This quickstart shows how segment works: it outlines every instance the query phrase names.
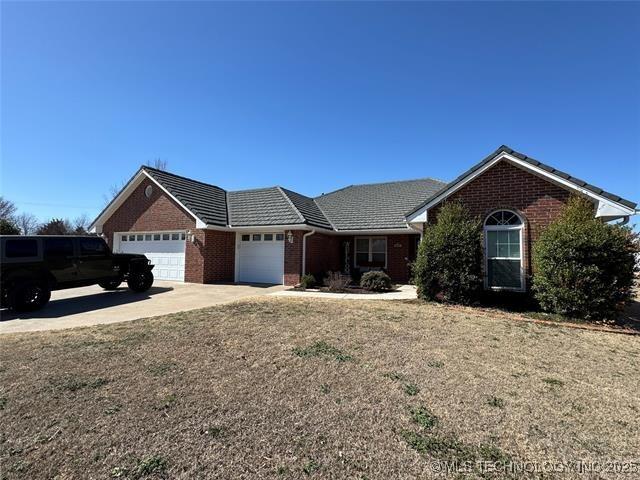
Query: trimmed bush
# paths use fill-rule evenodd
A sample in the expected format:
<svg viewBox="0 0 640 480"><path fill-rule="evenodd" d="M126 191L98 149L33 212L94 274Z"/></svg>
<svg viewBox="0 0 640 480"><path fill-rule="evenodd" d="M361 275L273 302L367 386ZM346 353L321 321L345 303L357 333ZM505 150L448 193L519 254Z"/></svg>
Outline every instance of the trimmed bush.
<svg viewBox="0 0 640 480"><path fill-rule="evenodd" d="M360 282L361 287L367 290L379 292L391 290L393 285L389 276L385 272L381 271L368 271L362 275Z"/></svg>
<svg viewBox="0 0 640 480"><path fill-rule="evenodd" d="M562 315L590 319L612 318L621 305L632 298L634 275L637 270L635 257L640 251L638 236L625 226L606 224L594 217L594 206L586 200L578 197L572 197L559 218L544 230L533 248L533 263L534 267L533 290L536 299L544 310Z"/></svg>
<svg viewBox="0 0 640 480"><path fill-rule="evenodd" d="M482 225L479 219L472 217L467 209L460 202L445 202L439 212L436 224L427 225L412 270L419 298L432 301L436 300L464 304L469 304L478 298L481 291L482 281Z"/></svg>
<svg viewBox="0 0 640 480"><path fill-rule="evenodd" d="M311 274L307 273L301 277L300 286L301 288L305 289L312 288L316 285L316 281L315 277Z"/></svg>
<svg viewBox="0 0 640 480"><path fill-rule="evenodd" d="M342 292L350 285L352 280L350 276L337 271L333 272L329 271L326 278L324 280L324 284L326 288L330 291L337 292Z"/></svg>

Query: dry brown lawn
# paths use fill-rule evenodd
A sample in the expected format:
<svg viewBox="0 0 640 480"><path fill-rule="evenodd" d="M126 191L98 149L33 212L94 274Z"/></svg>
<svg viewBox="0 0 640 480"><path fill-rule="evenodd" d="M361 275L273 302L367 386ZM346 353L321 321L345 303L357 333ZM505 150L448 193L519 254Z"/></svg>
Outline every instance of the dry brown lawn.
<svg viewBox="0 0 640 480"><path fill-rule="evenodd" d="M366 479L435 478L438 461L466 462L460 466L473 468L472 477L482 475L482 460L517 466L520 462L637 461L640 450L640 337L553 327L477 315L472 311L415 302L334 301L263 298L152 319L60 332L0 336L0 478L225 478L335 478ZM560 478L637 478L639 474L616 473L581 476L571 473ZM485 476L501 478L509 475L498 470Z"/></svg>

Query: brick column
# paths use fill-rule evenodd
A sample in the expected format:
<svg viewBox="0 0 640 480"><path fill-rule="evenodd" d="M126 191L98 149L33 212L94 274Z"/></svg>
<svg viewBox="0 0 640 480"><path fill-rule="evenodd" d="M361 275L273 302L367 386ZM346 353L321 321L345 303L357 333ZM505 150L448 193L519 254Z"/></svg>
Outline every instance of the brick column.
<svg viewBox="0 0 640 480"><path fill-rule="evenodd" d="M285 233L284 266L284 285L294 285L300 282L302 266L302 249L303 235L308 232L301 230L291 230L293 241L291 244L289 241L289 229Z"/></svg>

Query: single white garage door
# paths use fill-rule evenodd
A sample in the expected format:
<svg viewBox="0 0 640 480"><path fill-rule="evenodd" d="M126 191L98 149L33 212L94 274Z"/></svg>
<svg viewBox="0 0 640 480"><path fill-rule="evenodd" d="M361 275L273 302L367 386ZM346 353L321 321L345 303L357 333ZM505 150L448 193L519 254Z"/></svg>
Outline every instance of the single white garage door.
<svg viewBox="0 0 640 480"><path fill-rule="evenodd" d="M259 233L237 234L238 268L237 282L258 283L283 284L284 271L284 232L269 232L267 233Z"/></svg>
<svg viewBox="0 0 640 480"><path fill-rule="evenodd" d="M154 266L153 272L155 279L177 281L184 281L185 263L185 232L147 232L133 233L124 232L115 234L114 251L122 253L137 253L146 255Z"/></svg>

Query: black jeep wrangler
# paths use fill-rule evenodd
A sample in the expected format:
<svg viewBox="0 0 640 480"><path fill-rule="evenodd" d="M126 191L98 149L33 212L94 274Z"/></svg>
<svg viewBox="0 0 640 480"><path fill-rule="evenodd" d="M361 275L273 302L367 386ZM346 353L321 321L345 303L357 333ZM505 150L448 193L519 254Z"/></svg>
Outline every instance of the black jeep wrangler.
<svg viewBox="0 0 640 480"><path fill-rule="evenodd" d="M125 280L130 289L136 292L143 292L149 289L153 283L152 265L144 255L134 254L113 254L102 238L93 236L0 236L0 305L19 311L35 310L42 307L50 300L50 291L97 284L107 290L114 290Z"/></svg>

